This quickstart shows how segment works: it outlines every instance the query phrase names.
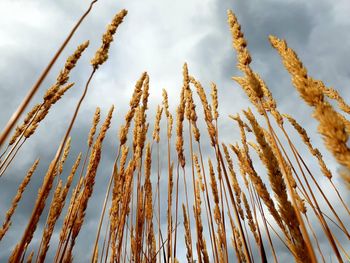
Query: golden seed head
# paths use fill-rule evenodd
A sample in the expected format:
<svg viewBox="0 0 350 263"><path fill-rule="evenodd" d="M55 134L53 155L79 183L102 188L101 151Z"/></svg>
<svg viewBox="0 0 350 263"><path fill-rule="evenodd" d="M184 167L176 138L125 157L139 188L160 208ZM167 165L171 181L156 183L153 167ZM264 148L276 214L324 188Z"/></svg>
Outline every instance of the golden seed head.
<svg viewBox="0 0 350 263"><path fill-rule="evenodd" d="M91 147L93 142L94 136L95 135L97 126L100 120L100 109L98 106L95 111L95 113L93 119L92 126L89 133L88 140L88 146Z"/></svg>
<svg viewBox="0 0 350 263"><path fill-rule="evenodd" d="M237 52L237 57L238 63L237 67L242 70L244 68L250 64L252 60L248 50L246 49L247 44L246 40L245 40L243 32L241 31L241 27L236 17L232 11L228 9L227 13L228 21L230 29L232 35L233 45L234 48Z"/></svg>
<svg viewBox="0 0 350 263"><path fill-rule="evenodd" d="M218 102L217 87L215 83L211 83L211 87L212 93L211 91L212 101L212 106L213 116L215 120L217 120L219 116L218 109Z"/></svg>
<svg viewBox="0 0 350 263"><path fill-rule="evenodd" d="M96 69L105 62L108 58L108 54L110 45L113 40L113 36L115 33L118 27L123 21L124 18L127 14L127 10L124 9L115 15L110 25L108 25L107 29L102 38L102 44L95 54L95 55L91 61L91 65L92 65L94 69Z"/></svg>
<svg viewBox="0 0 350 263"><path fill-rule="evenodd" d="M157 109L155 124L153 134L153 140L155 140L158 144L160 140L160 123L163 110L163 108L159 105L158 104Z"/></svg>
<svg viewBox="0 0 350 263"><path fill-rule="evenodd" d="M65 145L64 151L61 159L59 163L59 174L61 174L63 170L63 166L68 156L71 146L71 137L69 137Z"/></svg>
<svg viewBox="0 0 350 263"><path fill-rule="evenodd" d="M162 91L163 100L163 104L165 111L166 117L169 118L169 108L168 95L166 90L164 88Z"/></svg>
<svg viewBox="0 0 350 263"><path fill-rule="evenodd" d="M68 58L66 61L64 68L60 73L57 79L56 83L60 86L66 84L69 78L69 74L71 70L75 67L82 54L89 45L89 41L86 41L77 47L77 48L74 53L70 56Z"/></svg>

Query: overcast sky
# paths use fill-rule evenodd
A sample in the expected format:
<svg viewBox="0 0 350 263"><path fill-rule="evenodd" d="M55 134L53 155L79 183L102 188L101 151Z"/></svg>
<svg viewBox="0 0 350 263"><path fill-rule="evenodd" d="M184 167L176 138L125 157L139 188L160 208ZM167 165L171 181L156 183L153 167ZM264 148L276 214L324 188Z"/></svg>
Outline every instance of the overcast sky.
<svg viewBox="0 0 350 263"><path fill-rule="evenodd" d="M336 173L338 166L331 155L324 149L321 138L317 134L317 123L311 119L311 111L298 96L276 52L268 43L268 35L272 34L285 39L298 54L313 77L324 81L326 85L336 88L346 101L350 101L350 52L350 2L346 0L282 0L176 0L117 1L109 0L100 0L70 42L31 104L39 102L47 87L53 83L67 56L73 52L76 46L86 40L90 40L90 45L70 77L76 84L51 111L36 133L24 146L0 184L0 219L2 220L20 181L36 157L41 159L39 167L15 214L13 225L0 245L0 261L5 262L24 229L31 211L41 179L59 144L91 68L89 61L100 44L101 36L114 14L124 7L129 11L111 47L109 60L100 68L91 84L91 88L83 104L73 132L73 146L71 158L66 167L66 173L79 151L86 151L85 142L95 107L101 106L103 118L113 103L116 108L113 124L106 138L102 160L98 173L95 191L89 204L86 224L82 229L73 255L77 262L85 262L92 256L85 251L91 251L103 197L117 146L117 132L127 108L134 84L144 70L150 74L150 122L154 117L154 109L161 101L161 88L167 88L169 95L171 108L176 106L182 81L182 64L187 61L191 74L201 81L208 91L210 82L218 84L220 106L220 133L224 142L233 143L239 139L238 130L228 118L228 114L235 114L250 106L245 94L230 78L240 74L235 67L236 62L226 17L226 9L233 9L242 25L253 59L253 69L260 73L272 91L281 112L292 114L308 131L335 175L334 181L341 189L348 204L350 199ZM48 1L40 0L0 0L0 106L0 127L4 126L11 115L77 20L89 5L89 1L67 0ZM321 176L313 159L307 160L316 173L322 186L329 190L329 184ZM325 255L330 261L331 252L326 240L321 240ZM32 243L36 249L42 235L39 230ZM57 236L54 234L48 262L56 246ZM279 251L281 258L290 259L281 246ZM212 154L209 144L204 146L206 155ZM179 259L184 260L185 250L179 249ZM349 222L339 206L339 212L349 227ZM300 145L300 151L310 158L304 146ZM336 200L332 191L327 191L331 200ZM350 243L341 237L348 249ZM182 235L179 246L183 248ZM301 144L295 135L296 144Z"/></svg>

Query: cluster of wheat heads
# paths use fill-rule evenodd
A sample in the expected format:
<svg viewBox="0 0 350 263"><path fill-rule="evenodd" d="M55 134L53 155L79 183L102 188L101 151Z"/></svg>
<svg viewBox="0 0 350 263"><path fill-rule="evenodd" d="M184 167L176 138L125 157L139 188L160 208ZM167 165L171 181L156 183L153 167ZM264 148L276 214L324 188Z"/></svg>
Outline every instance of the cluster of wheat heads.
<svg viewBox="0 0 350 263"><path fill-rule="evenodd" d="M167 91L163 90L163 101L154 114L148 112L149 76L145 71L136 82L123 125L119 129L114 160L97 224L89 242L93 248L89 251L91 262L177 262L181 260L191 262L279 262L282 249L298 262L326 262L327 252L321 248L321 242L327 243L333 258L341 262L350 260L347 250L349 245L339 240L350 240L348 229L350 210L334 182L320 151L314 147L305 129L290 115L281 113L267 85L251 67L252 59L240 26L233 12L228 11L228 22L237 56L237 66L243 75L232 77L245 91L254 107L231 116L219 118L218 86L212 83L210 97L198 80L190 74L187 64L183 65L183 81L176 113L171 113ZM36 200L32 202L33 209L24 231L9 256L9 262L44 262L50 252L54 262L72 262L75 258L74 248L79 234L84 228L89 201L94 191L102 191L94 188L106 134L112 122L113 105L102 122L100 108L96 109L86 141L86 147L76 156L70 156L73 126L94 74L108 58L108 50L118 27L128 13L125 9L116 14L102 38L102 44L91 61L92 69L61 142L45 174L35 176L41 183ZM350 107L337 92L311 77L293 50L282 40L271 35L270 41L281 57L285 67L291 75L293 84L303 100L315 110L313 116L327 148L346 171L350 168L350 150L348 143ZM25 107L16 111L1 135L1 151L0 174L4 176L19 150L34 133L53 105L61 99L74 84L69 82L70 73L89 44L84 41L67 60L56 81L46 92L42 101L32 108L8 140L8 131ZM36 159L21 182L3 221L0 231L0 242L8 232L17 207L39 163ZM225 142L220 140L218 121L231 126L235 124L242 140ZM40 219L45 221L39 246L31 244ZM93 5L94 0L60 49L63 49ZM326 193L318 183L321 176L327 178L331 190ZM302 141L311 153L304 157L297 147ZM203 142L209 142L212 159L202 152ZM165 142L166 155L160 154L161 137ZM68 158L74 159L73 166L63 169ZM290 127L301 140L293 143ZM349 184L349 174L344 172L344 184ZM309 163L319 165L318 171L314 172ZM332 107L331 100L336 100L339 110ZM60 52L49 62L54 63ZM151 126L148 114L154 118ZM57 242L51 242L56 232ZM336 196L330 202L329 194ZM43 82L39 78L36 88ZM161 186L166 185L166 192Z"/></svg>

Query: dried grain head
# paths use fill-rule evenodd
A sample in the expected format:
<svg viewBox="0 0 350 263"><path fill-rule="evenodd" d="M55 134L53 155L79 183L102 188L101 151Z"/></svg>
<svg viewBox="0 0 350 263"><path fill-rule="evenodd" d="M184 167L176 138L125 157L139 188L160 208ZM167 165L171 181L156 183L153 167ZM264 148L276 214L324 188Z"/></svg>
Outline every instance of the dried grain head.
<svg viewBox="0 0 350 263"><path fill-rule="evenodd" d="M147 74L144 81L143 86L142 103L142 104L144 111L148 109L148 105L149 91L149 78L148 74Z"/></svg>
<svg viewBox="0 0 350 263"><path fill-rule="evenodd" d="M153 140L155 140L158 144L160 140L160 123L163 110L163 109L159 104L157 107L157 111L156 116L154 129L153 134Z"/></svg>
<svg viewBox="0 0 350 263"><path fill-rule="evenodd" d="M25 131L29 124L32 120L39 110L41 106L40 104L37 104L33 106L33 107L27 114L23 122L24 123L19 126L17 126L13 135L11 139L10 140L9 145L11 145L15 143L21 134Z"/></svg>
<svg viewBox="0 0 350 263"><path fill-rule="evenodd" d="M100 109L98 106L95 111L95 113L93 119L92 126L89 133L88 140L88 146L91 147L94 139L94 134L95 136L97 126L100 120Z"/></svg>
<svg viewBox="0 0 350 263"><path fill-rule="evenodd" d="M180 104L177 109L176 116L176 149L178 156L179 161L181 166L184 167L185 165L185 161L183 145L184 144L183 135L183 127L184 113L183 108L181 105L181 101Z"/></svg>
<svg viewBox="0 0 350 263"><path fill-rule="evenodd" d="M237 66L240 70L250 64L252 60L248 50L246 49L247 44L246 40L245 40L243 32L241 30L241 26L238 21L234 13L230 10L227 11L228 22L230 29L232 37L233 45L234 48L237 52L237 56L238 64Z"/></svg>
<svg viewBox="0 0 350 263"><path fill-rule="evenodd" d="M60 88L60 87L64 85L68 82L69 78L69 75L71 71L76 65L82 54L88 46L89 45L89 41L85 41L85 42L78 46L74 53L68 57L65 64L63 69L60 72L57 78L55 83L47 90L43 98L45 103L45 101L50 101L56 94Z"/></svg>
<svg viewBox="0 0 350 263"><path fill-rule="evenodd" d="M209 169L210 178L211 182L212 193L214 198L214 202L215 204L219 204L219 197L217 185L216 180L215 174L212 163L210 159L208 159Z"/></svg>
<svg viewBox="0 0 350 263"><path fill-rule="evenodd" d="M62 70L57 78L57 82L59 85L63 85L67 82L69 78L69 74L72 69L76 66L77 62L80 58L82 54L89 45L89 41L86 41L77 47L77 48L74 53L70 56L67 59L63 70Z"/></svg>
<svg viewBox="0 0 350 263"><path fill-rule="evenodd" d="M63 166L67 158L70 151L71 145L71 137L69 137L65 145L64 149L63 154L59 163L59 173L60 175L63 171Z"/></svg>
<svg viewBox="0 0 350 263"><path fill-rule="evenodd" d="M200 164L199 166L199 162L197 154L194 154L193 157L194 157L194 161L197 174L198 178L198 181L200 188L203 192L205 191L205 187L204 187L202 174Z"/></svg>
<svg viewBox="0 0 350 263"><path fill-rule="evenodd" d="M212 102L212 106L213 116L215 120L217 120L219 116L218 109L218 102L217 87L215 83L211 83L211 92Z"/></svg>
<svg viewBox="0 0 350 263"><path fill-rule="evenodd" d="M295 52L287 45L286 41L279 39L274 36L269 36L270 43L277 51L281 57L283 63L285 67L292 77L292 81L295 87L299 92L300 96L311 106L313 106L317 104L322 103L324 99L322 91L315 85L313 85L312 80L308 77L306 68L305 68Z"/></svg>
<svg viewBox="0 0 350 263"><path fill-rule="evenodd" d="M162 91L163 101L163 105L165 112L167 118L169 118L169 113L170 115L169 108L168 95L166 89L163 89Z"/></svg>
<svg viewBox="0 0 350 263"><path fill-rule="evenodd" d="M94 69L96 69L105 62L108 58L108 54L110 45L113 40L113 36L115 33L118 27L123 21L124 18L127 14L127 10L124 9L115 15L110 25L108 25L107 29L102 38L102 44L100 48L97 51L95 55L91 61L91 65L92 65Z"/></svg>
<svg viewBox="0 0 350 263"><path fill-rule="evenodd" d="M344 100L340 95L338 91L333 88L328 88L324 85L320 87L325 95L329 98L337 101L339 108L346 113L350 114L350 107Z"/></svg>
<svg viewBox="0 0 350 263"><path fill-rule="evenodd" d="M254 96L260 99L261 99L264 97L264 93L261 86L261 83L256 75L256 73L252 71L248 66L244 71L246 76L245 76L249 86L250 86L251 90L254 94Z"/></svg>

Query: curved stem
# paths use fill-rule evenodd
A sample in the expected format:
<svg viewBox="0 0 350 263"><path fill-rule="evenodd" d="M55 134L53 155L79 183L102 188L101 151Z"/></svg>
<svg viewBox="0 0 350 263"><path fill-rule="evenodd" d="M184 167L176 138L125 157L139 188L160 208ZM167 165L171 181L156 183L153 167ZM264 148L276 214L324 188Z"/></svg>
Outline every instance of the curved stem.
<svg viewBox="0 0 350 263"><path fill-rule="evenodd" d="M2 169L0 173L0 178L3 175L13 160L22 146L26 140L26 139L22 141L22 142L16 150L15 152L11 158L7 163L3 169Z"/></svg>
<svg viewBox="0 0 350 263"><path fill-rule="evenodd" d="M53 57L36 82L13 114L7 123L3 131L0 136L0 149L10 132L17 122L21 115L24 111L46 77L54 64L76 31L80 25L86 17L90 12L93 6L98 0L93 0L90 4L89 8L87 10L78 21L69 34L61 46Z"/></svg>
<svg viewBox="0 0 350 263"><path fill-rule="evenodd" d="M113 166L113 170L109 180L104 201L103 206L101 213L100 219L97 232L95 241L94 246L91 262L94 262L96 252L98 244L100 233L104 217L107 203L109 197L111 186L113 182L114 174L118 172L118 169L117 162L119 158L121 151L121 147L119 147L118 153ZM108 246L109 248L109 243Z"/></svg>
<svg viewBox="0 0 350 263"><path fill-rule="evenodd" d="M349 208L344 201L335 185L334 184L334 183L331 178L329 180L332 186L341 202L344 207L350 216L350 212Z"/></svg>
<svg viewBox="0 0 350 263"><path fill-rule="evenodd" d="M209 212L210 218L209 216L210 224L210 229L212 233L213 239L214 248L213 252L214 256L214 261L219 263L217 247L215 236L215 234L213 222L212 213L209 196L208 191L209 191L207 182L206 177L205 169L204 164L200 141L198 141L198 147L200 158L201 166L203 173L204 183L206 195L206 199L208 206Z"/></svg>
<svg viewBox="0 0 350 263"><path fill-rule="evenodd" d="M81 105L87 93L89 85L93 76L96 71L95 67L91 73L89 78L87 82L83 93L77 105L72 118L70 122L69 126L57 151L51 166L55 168L63 151L64 146L69 136L74 124L79 111ZM15 253L13 258L13 262L17 262L20 258L23 252L23 249L25 245L27 236L30 232L33 226L34 221L40 208L41 203L43 199L43 195L40 195L38 198L34 208L22 238ZM41 191L43 194L49 186L50 179L44 182ZM51 170L48 175L48 178L55 175L53 173L54 169Z"/></svg>

